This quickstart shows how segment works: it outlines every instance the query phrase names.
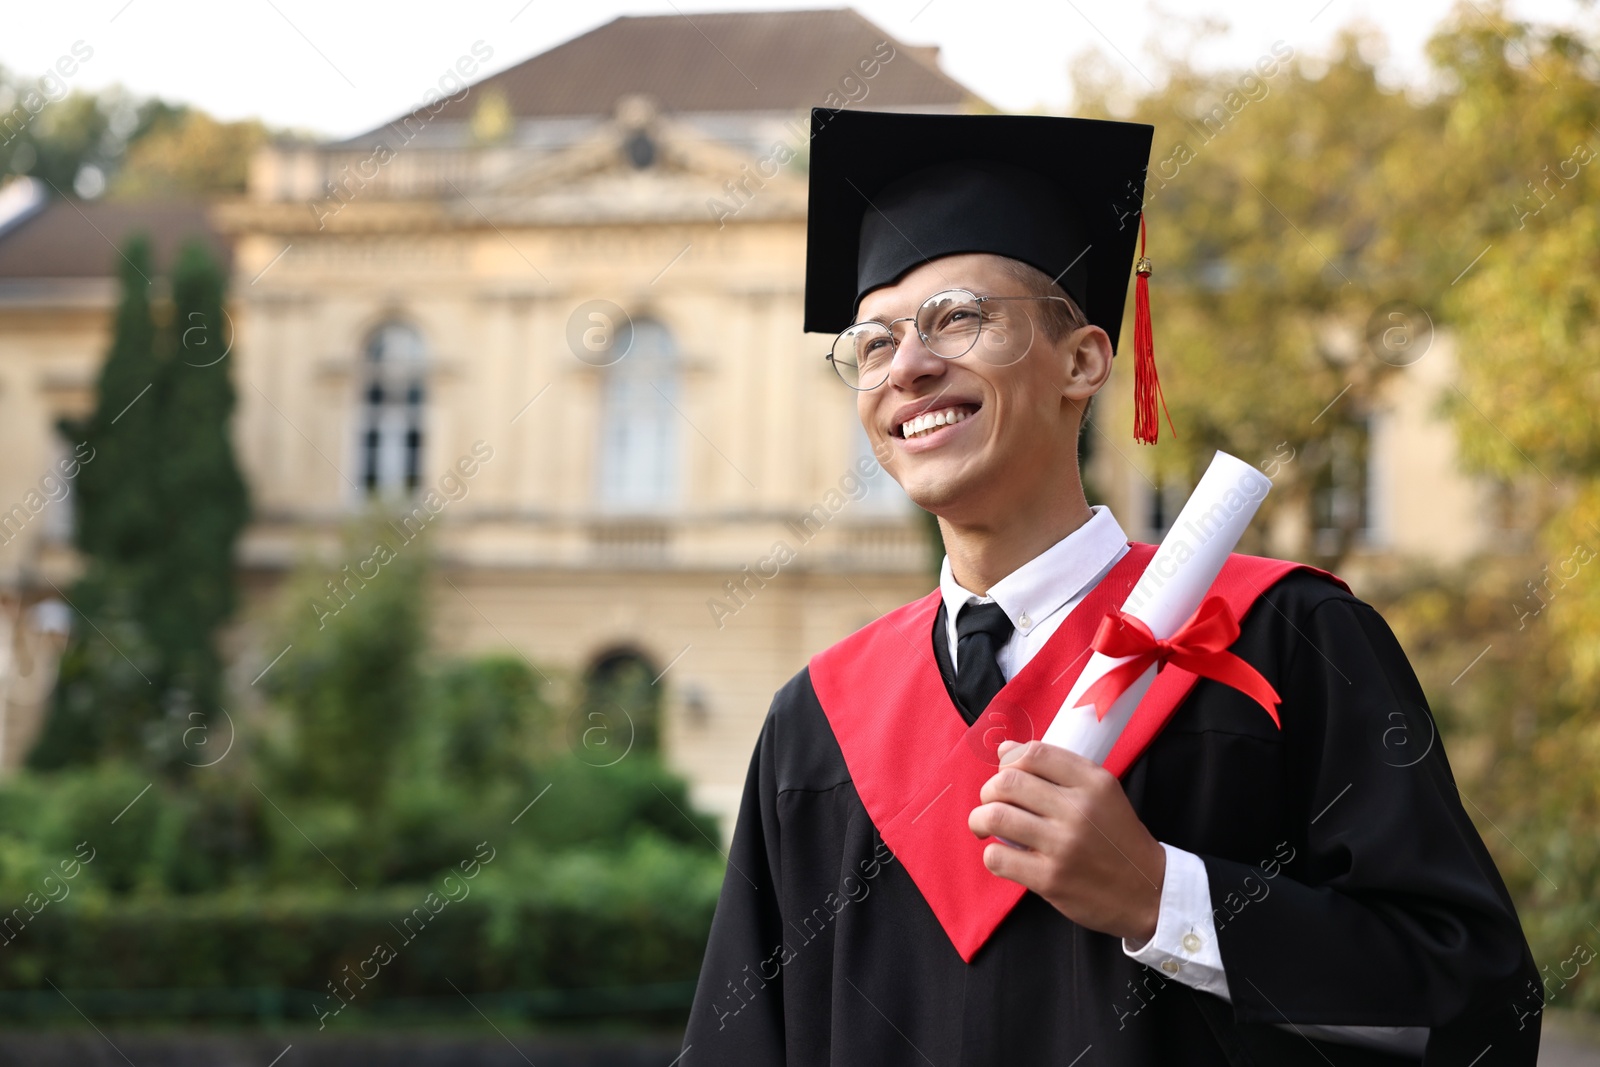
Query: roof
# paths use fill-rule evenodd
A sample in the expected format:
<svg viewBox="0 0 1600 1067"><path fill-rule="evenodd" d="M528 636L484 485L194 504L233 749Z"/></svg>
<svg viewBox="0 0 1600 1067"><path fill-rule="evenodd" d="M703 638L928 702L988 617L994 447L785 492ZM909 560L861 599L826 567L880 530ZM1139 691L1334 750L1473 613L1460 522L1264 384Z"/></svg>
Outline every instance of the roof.
<svg viewBox="0 0 1600 1067"><path fill-rule="evenodd" d="M115 275L119 250L135 232L143 232L150 238L157 268L164 271L174 262L179 247L191 237L200 237L225 271L231 264L231 247L209 223L203 201L91 201L51 198L32 214L0 234L0 279L66 278L100 278Z"/></svg>
<svg viewBox="0 0 1600 1067"><path fill-rule="evenodd" d="M647 93L667 112L801 112L813 106L870 106L875 109L955 107L977 100L975 94L937 68L930 48L905 45L851 9L623 16L481 81L428 116L430 120L468 120L485 90L502 93L513 116L524 118L611 115L619 98ZM864 78L860 63L878 64L873 77Z"/></svg>

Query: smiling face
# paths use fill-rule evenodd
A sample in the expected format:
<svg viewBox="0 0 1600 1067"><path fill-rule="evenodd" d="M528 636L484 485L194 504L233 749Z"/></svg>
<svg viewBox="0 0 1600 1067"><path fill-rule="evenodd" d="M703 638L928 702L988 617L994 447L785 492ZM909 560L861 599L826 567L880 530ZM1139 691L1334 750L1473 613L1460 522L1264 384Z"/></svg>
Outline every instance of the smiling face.
<svg viewBox="0 0 1600 1067"><path fill-rule="evenodd" d="M1082 408L1110 375L1110 341L1100 327L1084 326L1052 339L1042 325L1044 300L1002 300L983 304L983 329L972 351L951 360L931 353L908 321L894 325L899 341L884 385L857 394L858 413L881 464L919 506L957 524L998 525L1010 517L1037 514L1040 505L1065 493L1079 493L1076 442ZM924 299L943 290L960 287L980 296L1021 297L1032 295L1000 256L973 253L942 257L914 267L894 284L871 291L861 301L856 320L886 321L915 316Z"/></svg>

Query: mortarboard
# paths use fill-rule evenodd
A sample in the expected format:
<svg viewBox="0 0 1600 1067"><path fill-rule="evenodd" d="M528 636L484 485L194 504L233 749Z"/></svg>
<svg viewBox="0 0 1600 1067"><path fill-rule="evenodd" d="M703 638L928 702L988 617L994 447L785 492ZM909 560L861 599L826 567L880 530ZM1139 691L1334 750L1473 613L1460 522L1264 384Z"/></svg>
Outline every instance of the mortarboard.
<svg viewBox="0 0 1600 1067"><path fill-rule="evenodd" d="M1079 305L1089 322L1105 329L1115 350L1124 313L1128 277L1144 227L1141 201L1154 127L1137 123L1045 116L905 114L816 108L812 109L804 329L833 334L852 324L862 296L894 281L915 266L941 256L966 252L989 252L1028 263L1056 281ZM1151 444L1156 438L1154 403L1159 394L1150 339L1147 290L1148 260L1140 257L1136 306L1136 437Z"/></svg>

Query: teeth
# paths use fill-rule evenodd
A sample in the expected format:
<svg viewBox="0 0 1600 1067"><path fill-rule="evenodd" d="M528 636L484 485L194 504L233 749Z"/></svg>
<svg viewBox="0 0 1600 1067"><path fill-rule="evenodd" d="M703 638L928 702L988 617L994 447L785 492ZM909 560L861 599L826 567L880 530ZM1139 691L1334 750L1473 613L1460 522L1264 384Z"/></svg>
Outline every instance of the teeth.
<svg viewBox="0 0 1600 1067"><path fill-rule="evenodd" d="M905 438L909 439L946 425L954 424L967 418L969 413L955 408L950 408L923 414L903 424L902 433Z"/></svg>

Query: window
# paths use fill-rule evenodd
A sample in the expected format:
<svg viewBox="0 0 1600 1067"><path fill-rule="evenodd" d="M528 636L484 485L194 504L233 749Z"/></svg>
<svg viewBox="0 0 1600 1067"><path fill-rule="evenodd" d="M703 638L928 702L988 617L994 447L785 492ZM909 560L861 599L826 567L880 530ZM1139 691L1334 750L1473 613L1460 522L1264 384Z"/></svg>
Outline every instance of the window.
<svg viewBox="0 0 1600 1067"><path fill-rule="evenodd" d="M614 512L655 512L667 510L678 501L679 443L681 365L676 346L668 330L655 320L643 319L633 322L633 343L622 359L602 369L601 428L598 495L602 509Z"/></svg>
<svg viewBox="0 0 1600 1067"><path fill-rule="evenodd" d="M660 674L644 654L633 648L618 647L597 657L584 678L582 752L578 755L588 763L605 756L612 763L634 750L644 753L659 752L663 686L656 685Z"/></svg>
<svg viewBox="0 0 1600 1067"><path fill-rule="evenodd" d="M51 438L51 468L41 481L40 486L49 502L42 516L42 534L45 541L61 544L71 544L74 538L77 509L77 476L82 467L74 445L58 433ZM85 455L93 456L92 451L85 451Z"/></svg>
<svg viewBox="0 0 1600 1067"><path fill-rule="evenodd" d="M1314 476L1312 505L1315 533L1315 552L1325 556L1339 556L1348 548L1366 544L1372 521L1372 467L1369 459L1373 426L1366 416L1358 416L1336 424L1326 442L1326 460L1317 469Z"/></svg>
<svg viewBox="0 0 1600 1067"><path fill-rule="evenodd" d="M369 338L365 350L360 447L361 486L370 494L411 494L421 482L424 386L427 357L421 335L409 325L393 322L380 326Z"/></svg>

